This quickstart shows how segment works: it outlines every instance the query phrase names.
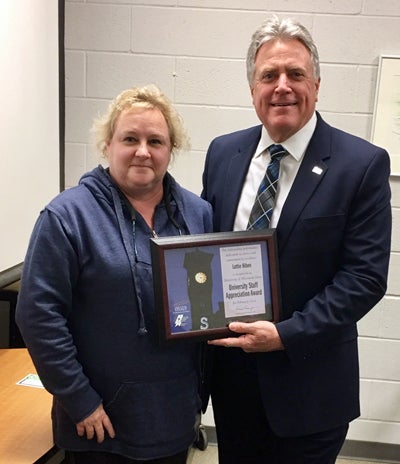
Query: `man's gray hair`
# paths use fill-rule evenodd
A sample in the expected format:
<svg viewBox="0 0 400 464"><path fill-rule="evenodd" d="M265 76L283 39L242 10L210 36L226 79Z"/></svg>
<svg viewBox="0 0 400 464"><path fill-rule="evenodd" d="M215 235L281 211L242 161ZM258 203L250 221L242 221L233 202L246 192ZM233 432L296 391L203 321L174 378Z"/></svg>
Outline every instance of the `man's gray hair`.
<svg viewBox="0 0 400 464"><path fill-rule="evenodd" d="M309 32L300 22L287 18L281 20L275 16L266 21L253 33L250 45L248 49L246 64L247 70L247 78L250 85L252 85L254 77L256 56L260 47L265 43L271 40L281 40L294 39L298 40L310 51L313 68L314 80L318 80L320 76L320 70L318 50Z"/></svg>

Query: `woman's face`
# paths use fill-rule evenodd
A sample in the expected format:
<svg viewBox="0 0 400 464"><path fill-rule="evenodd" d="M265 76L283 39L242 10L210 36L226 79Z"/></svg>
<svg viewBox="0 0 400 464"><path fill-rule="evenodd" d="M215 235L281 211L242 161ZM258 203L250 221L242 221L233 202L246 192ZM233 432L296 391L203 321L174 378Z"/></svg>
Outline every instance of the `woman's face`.
<svg viewBox="0 0 400 464"><path fill-rule="evenodd" d="M123 110L116 121L113 136L106 144L106 149L109 163L110 175L126 195L134 197L150 196L162 190L162 182L171 158L171 144L167 122L159 109L135 108Z"/></svg>

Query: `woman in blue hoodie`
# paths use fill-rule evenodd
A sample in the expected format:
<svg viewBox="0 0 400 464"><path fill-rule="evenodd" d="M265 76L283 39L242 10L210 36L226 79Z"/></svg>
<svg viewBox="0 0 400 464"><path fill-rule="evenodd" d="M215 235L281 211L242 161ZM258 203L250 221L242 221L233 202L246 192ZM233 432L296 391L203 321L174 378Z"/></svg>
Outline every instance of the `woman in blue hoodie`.
<svg viewBox="0 0 400 464"><path fill-rule="evenodd" d="M212 215L210 205L177 184L167 170L172 155L186 145L187 140L179 116L164 95L154 86L124 90L110 105L108 112L94 123L97 145L108 160L109 168L98 167L83 176L78 185L59 194L41 213L33 231L24 265L16 317L20 329L44 386L54 396L52 414L55 445L72 452L76 464L151 463L181 464L186 462L187 452L195 437L195 421L200 409L199 344L186 342L160 347L155 312L149 239L155 236L169 236L210 232L212 228Z"/></svg>

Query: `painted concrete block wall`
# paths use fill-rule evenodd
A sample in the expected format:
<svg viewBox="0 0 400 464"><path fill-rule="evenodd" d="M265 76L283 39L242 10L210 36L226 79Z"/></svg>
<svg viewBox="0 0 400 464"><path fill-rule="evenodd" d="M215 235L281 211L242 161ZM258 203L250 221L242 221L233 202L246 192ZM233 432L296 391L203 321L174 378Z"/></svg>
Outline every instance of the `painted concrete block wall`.
<svg viewBox="0 0 400 464"><path fill-rule="evenodd" d="M259 24L273 13L299 19L309 28L319 48L322 78L318 109L329 123L370 140L380 54L400 55L400 2L396 0L318 0L246 0L66 0L65 14L66 78L66 187L74 186L82 174L99 163L99 158L92 148L89 135L92 119L105 110L111 98L122 90L131 86L155 83L167 94L182 115L191 138L191 152L179 155L171 170L181 184L197 193L201 192L201 175L206 149L214 136L259 123L252 108L245 72L245 57L251 34ZM393 200L393 241L387 296L359 323L360 345L362 417L352 424L348 438L354 440L398 444L400 440L400 214L400 177L392 176L391 181ZM212 410L203 420L212 425Z"/></svg>

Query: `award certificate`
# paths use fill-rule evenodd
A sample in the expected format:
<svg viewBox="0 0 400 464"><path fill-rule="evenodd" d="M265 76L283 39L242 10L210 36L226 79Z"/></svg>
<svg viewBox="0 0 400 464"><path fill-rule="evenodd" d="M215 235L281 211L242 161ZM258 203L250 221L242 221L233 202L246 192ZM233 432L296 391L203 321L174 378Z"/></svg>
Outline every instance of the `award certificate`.
<svg viewBox="0 0 400 464"><path fill-rule="evenodd" d="M233 321L250 322L260 320L277 321L279 316L280 300L276 237L274 228L260 231L226 232L151 239L151 246L155 300L158 314L161 339L166 341L187 338L211 339L234 335L228 328L228 324Z"/></svg>

